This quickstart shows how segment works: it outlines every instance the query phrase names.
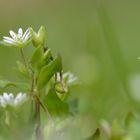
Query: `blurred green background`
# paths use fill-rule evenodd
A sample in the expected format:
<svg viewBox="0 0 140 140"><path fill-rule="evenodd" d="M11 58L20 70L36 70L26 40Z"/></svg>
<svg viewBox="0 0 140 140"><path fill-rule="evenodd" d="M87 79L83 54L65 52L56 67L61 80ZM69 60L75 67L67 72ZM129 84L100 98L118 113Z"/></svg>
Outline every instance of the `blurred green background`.
<svg viewBox="0 0 140 140"><path fill-rule="evenodd" d="M140 1L134 0L83 0L10 0L0 0L0 37L2 41L2 35L9 36L8 31L11 30L17 31L20 26L25 30L31 25L36 32L42 24L47 27L47 46L51 48L54 54L58 52L62 55L64 68L64 71L70 71L74 73L79 77L80 85L72 90L72 98L78 98L78 109L81 116L87 117L87 125L95 124L93 120L99 120L103 118L111 121L113 118L123 118L128 111L139 111L140 107L139 100L140 102L140 85L139 87L140 79L140 60L137 59L140 55L140 15L139 17L140 9ZM18 50L5 47L0 47L0 75L8 79L15 80L14 73L15 73L13 69L16 64L15 61L21 59ZM26 48L27 58L33 49Z"/></svg>

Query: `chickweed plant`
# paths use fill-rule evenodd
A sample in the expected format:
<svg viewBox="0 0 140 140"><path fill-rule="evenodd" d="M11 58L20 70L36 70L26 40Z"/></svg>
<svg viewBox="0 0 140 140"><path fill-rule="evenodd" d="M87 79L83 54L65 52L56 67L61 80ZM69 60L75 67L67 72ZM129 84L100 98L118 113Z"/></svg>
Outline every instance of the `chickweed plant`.
<svg viewBox="0 0 140 140"><path fill-rule="evenodd" d="M1 89L5 90L8 86L16 87L20 92L16 94L14 93L10 93L6 91L0 95L0 113L3 114L0 118L2 121L0 131L0 139L20 140L24 139L34 139L38 140L49 139L47 136L49 132L45 131L44 133L45 126L50 124L51 127L55 129L55 122L53 116L58 117L62 116L63 114L67 114L72 115L68 110L68 105L65 101L69 93L69 86L73 85L78 78L69 72L63 73L62 60L60 54L54 57L52 53L50 48L46 47L46 30L44 26L41 26L38 32L35 32L31 27L27 29L24 34L22 28L19 28L18 33L11 30L9 32L11 37L4 36L2 42L1 40L1 45L10 47L15 48L20 52L22 58L22 62L17 61L17 65L16 70L21 80L18 82L13 82L8 80L0 79L0 85ZM29 61L25 58L24 48L32 45L34 49ZM26 111L26 114L22 113ZM1 134L5 134L4 136Z"/></svg>
<svg viewBox="0 0 140 140"><path fill-rule="evenodd" d="M114 120L111 122L109 122L104 119L97 120L86 113L84 117L78 112L77 101L79 99L71 98L74 96L70 96L70 87L77 84L77 78L72 72L63 72L62 59L59 53L54 57L50 48L46 47L46 30L44 26L41 26L38 32L36 32L30 27L23 33L22 27L18 29L18 34L11 30L9 32L11 37L4 36L2 41L0 42L1 46L6 46L17 49L21 55L22 61L23 62L17 61L16 70L19 81L14 82L6 79L0 79L0 140L139 140L140 138L139 134L140 124L140 120L139 115L135 112L129 112L124 119L118 120ZM27 59L24 49L26 47L32 47L33 52L32 52L31 56ZM93 128L87 128L88 123ZM12 90L12 92L9 92L9 89ZM95 123L93 125L94 119Z"/></svg>

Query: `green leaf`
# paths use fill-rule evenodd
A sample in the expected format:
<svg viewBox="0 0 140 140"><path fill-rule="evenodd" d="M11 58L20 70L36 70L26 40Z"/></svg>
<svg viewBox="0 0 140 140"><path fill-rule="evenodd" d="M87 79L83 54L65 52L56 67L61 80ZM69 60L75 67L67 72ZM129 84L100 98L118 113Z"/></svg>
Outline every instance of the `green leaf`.
<svg viewBox="0 0 140 140"><path fill-rule="evenodd" d="M55 89L56 93L60 100L64 101L68 96L68 87L63 83L65 82L62 81L55 83Z"/></svg>
<svg viewBox="0 0 140 140"><path fill-rule="evenodd" d="M20 82L12 82L14 83L10 83L12 84L8 86L12 86L17 88L23 91L30 91L30 85L28 83Z"/></svg>
<svg viewBox="0 0 140 140"><path fill-rule="evenodd" d="M44 99L44 103L48 109L48 111L49 111L51 115L56 116L60 116L63 115L61 116L69 114L69 108L68 104L60 100L56 94L54 89L51 89L48 93L46 97Z"/></svg>
<svg viewBox="0 0 140 140"><path fill-rule="evenodd" d="M21 82L13 82L6 80L0 80L0 89L3 89L10 86L15 87L21 90L25 90L23 91L28 90L30 89L30 87L28 84Z"/></svg>
<svg viewBox="0 0 140 140"><path fill-rule="evenodd" d="M99 140L100 134L100 130L97 128L94 134L85 140Z"/></svg>
<svg viewBox="0 0 140 140"><path fill-rule="evenodd" d="M46 28L43 26L42 25L37 33L35 32L34 31L31 27L30 30L30 32L32 36L32 42L34 46L34 47L38 47L38 45L40 45L44 46L46 37Z"/></svg>
<svg viewBox="0 0 140 140"><path fill-rule="evenodd" d="M4 88L8 86L10 83L11 85L11 82L7 80L0 80L0 88Z"/></svg>
<svg viewBox="0 0 140 140"><path fill-rule="evenodd" d="M47 65L42 68L38 78L38 80L37 84L39 89L43 88L45 85L46 87L46 85L52 77L56 72L60 72L62 70L62 66L61 57L58 55L56 59L51 62Z"/></svg>
<svg viewBox="0 0 140 140"><path fill-rule="evenodd" d="M57 82L55 85L55 90L60 93L63 94L67 93L68 91L67 87L64 83L63 80L62 82L60 81L61 82Z"/></svg>
<svg viewBox="0 0 140 140"><path fill-rule="evenodd" d="M22 79L24 78L25 79L30 79L30 75L28 71L23 63L19 61L17 61L17 65L15 69L19 77Z"/></svg>
<svg viewBox="0 0 140 140"><path fill-rule="evenodd" d="M46 49L46 53L45 51L43 58L42 63L43 67L44 65L49 63L50 61L50 57L52 56L51 51L49 48L47 51Z"/></svg>
<svg viewBox="0 0 140 140"><path fill-rule="evenodd" d="M36 71L37 71L41 68L41 64L43 57L43 51L42 46L38 46L35 50L32 56L31 61L32 68Z"/></svg>

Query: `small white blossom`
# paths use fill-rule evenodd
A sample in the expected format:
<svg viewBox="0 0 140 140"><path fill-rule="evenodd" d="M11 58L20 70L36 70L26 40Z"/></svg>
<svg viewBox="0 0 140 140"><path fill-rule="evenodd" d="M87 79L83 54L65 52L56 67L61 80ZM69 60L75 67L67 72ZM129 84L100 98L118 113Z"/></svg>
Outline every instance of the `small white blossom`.
<svg viewBox="0 0 140 140"><path fill-rule="evenodd" d="M74 75L74 74L70 72L67 72L63 74L63 78L65 79L66 77L67 81L67 84L70 85L75 83L78 79L78 77Z"/></svg>
<svg viewBox="0 0 140 140"><path fill-rule="evenodd" d="M14 31L10 30L9 32L11 36L11 37L4 36L3 38L3 42L2 40L1 43L7 46L12 46L22 48L26 46L27 46L27 45L31 40L31 36L30 31L31 30L27 29L24 34L22 28L19 28L17 35Z"/></svg>
<svg viewBox="0 0 140 140"><path fill-rule="evenodd" d="M27 95L26 94L21 92L16 95L18 96L14 97L15 96L11 93L9 93L9 94L5 92L5 93L2 94L4 95L0 95L0 106L5 107L8 105L15 107L20 104L21 104L27 99Z"/></svg>
<svg viewBox="0 0 140 140"><path fill-rule="evenodd" d="M64 76L62 76L64 81L66 81L67 84L70 85L74 83L78 80L78 77L74 75L74 74L70 72L67 72L62 75ZM56 79L57 77L57 81L61 81L60 73L55 73L57 74ZM65 79L66 79L67 80L65 80Z"/></svg>

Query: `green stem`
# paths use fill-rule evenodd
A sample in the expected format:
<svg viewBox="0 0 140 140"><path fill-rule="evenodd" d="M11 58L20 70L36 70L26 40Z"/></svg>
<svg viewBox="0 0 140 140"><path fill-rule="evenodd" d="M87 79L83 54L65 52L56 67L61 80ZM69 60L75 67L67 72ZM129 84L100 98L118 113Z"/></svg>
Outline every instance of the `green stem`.
<svg viewBox="0 0 140 140"><path fill-rule="evenodd" d="M20 51L24 64L26 68L27 69L28 69L28 65L27 65L24 53L22 48L21 47Z"/></svg>
<svg viewBox="0 0 140 140"><path fill-rule="evenodd" d="M6 116L5 122L7 125L8 127L10 124L10 116L8 111L5 112Z"/></svg>
<svg viewBox="0 0 140 140"><path fill-rule="evenodd" d="M36 117L35 115L36 119L36 140L42 140L41 126L40 117L40 105L38 101L36 101L35 104L35 113Z"/></svg>
<svg viewBox="0 0 140 140"><path fill-rule="evenodd" d="M36 96L36 98L38 101L40 105L45 112L48 117L49 120L54 124L53 120L47 108L39 98L39 97Z"/></svg>
<svg viewBox="0 0 140 140"><path fill-rule="evenodd" d="M38 94L39 96L38 91L36 88L36 84L37 80L34 74L34 72L32 76L31 91L31 97L33 97L33 103L35 106L35 111L34 109L35 113L35 118L36 128L35 132L36 136L36 140L43 140L43 136L41 131L41 127L40 112L40 102L35 98Z"/></svg>

